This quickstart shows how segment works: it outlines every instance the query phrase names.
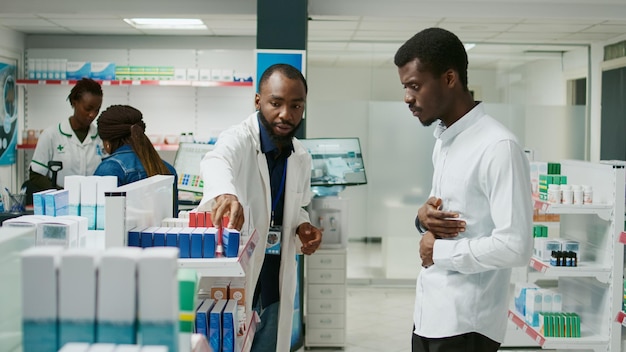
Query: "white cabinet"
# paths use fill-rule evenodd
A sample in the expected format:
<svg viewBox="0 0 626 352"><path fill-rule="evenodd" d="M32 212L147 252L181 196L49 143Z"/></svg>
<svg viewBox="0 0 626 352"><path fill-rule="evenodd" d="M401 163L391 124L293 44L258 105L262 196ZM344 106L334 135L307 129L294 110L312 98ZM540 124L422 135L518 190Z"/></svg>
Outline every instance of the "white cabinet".
<svg viewBox="0 0 626 352"><path fill-rule="evenodd" d="M346 332L345 328L346 320L346 248L338 249L318 249L315 254L306 257L306 273L305 277L306 289L306 314L305 347L345 347Z"/></svg>
<svg viewBox="0 0 626 352"><path fill-rule="evenodd" d="M563 350L620 351L622 335L621 325L615 318L621 310L623 298L624 247L619 243L624 227L625 177L624 166L607 163L596 163L568 160L561 162L561 174L567 175L569 184L589 185L593 187L593 204L575 205L553 204L535 201L535 208L541 209L548 213L560 215L560 229L559 237L580 241L579 267L553 267L536 258L531 259L529 276L537 280L550 280L556 282L563 299L563 312L577 312L581 318L581 338L545 337L536 329L527 325L521 317L511 309L508 317L542 347Z"/></svg>

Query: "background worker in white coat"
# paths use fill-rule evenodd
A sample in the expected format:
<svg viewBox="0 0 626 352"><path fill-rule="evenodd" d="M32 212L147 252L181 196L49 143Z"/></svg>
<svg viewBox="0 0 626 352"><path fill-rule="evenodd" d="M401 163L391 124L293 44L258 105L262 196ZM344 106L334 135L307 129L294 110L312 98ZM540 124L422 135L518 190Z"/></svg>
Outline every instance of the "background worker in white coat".
<svg viewBox="0 0 626 352"><path fill-rule="evenodd" d="M34 152L30 166L29 182L35 189L63 188L64 184L64 176L69 175L91 175L100 163L103 155L102 141L99 137L97 127L93 122L97 117L103 101L103 92L99 83L89 78L83 78L75 84L67 98L74 112L71 116L54 125L47 128L41 133ZM62 161L62 168L57 175L57 184L51 184L51 171L48 166L49 161Z"/></svg>
<svg viewBox="0 0 626 352"><path fill-rule="evenodd" d="M300 252L309 255L315 252L321 243L322 234L320 230L311 225L308 214L304 208L312 198L310 187L311 157L294 136L303 116L307 92L306 80L297 68L284 64L276 64L268 68L262 75L258 83L258 92L255 96L255 106L257 111L241 123L226 130L219 137L214 150L207 153L201 163L204 186L203 198L199 207L200 211L211 211L214 224L220 227L223 216L229 216L229 224L222 224L230 228L241 229L244 221L251 221L260 236L259 243L255 252L253 261L254 267L253 273L247 279L249 283L257 283L252 306L259 312L261 320L252 345L252 352L271 351L286 352L290 350L294 302L297 276L296 254ZM252 219L244 219L244 206L249 207ZM279 250L267 238L280 238Z"/></svg>

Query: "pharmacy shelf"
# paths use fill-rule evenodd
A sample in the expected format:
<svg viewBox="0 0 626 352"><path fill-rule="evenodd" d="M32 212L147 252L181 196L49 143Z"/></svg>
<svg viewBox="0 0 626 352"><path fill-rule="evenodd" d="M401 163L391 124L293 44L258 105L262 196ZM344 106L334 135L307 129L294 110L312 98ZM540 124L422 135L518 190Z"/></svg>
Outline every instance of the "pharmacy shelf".
<svg viewBox="0 0 626 352"><path fill-rule="evenodd" d="M613 208L613 205L607 204L585 204L581 205L567 204L562 204L550 203L542 200L534 199L534 208L543 211L548 214L596 214L604 218L609 217Z"/></svg>
<svg viewBox="0 0 626 352"><path fill-rule="evenodd" d="M247 275L250 261L259 238L257 231L253 231L245 245L240 251L240 255L235 258L228 258L224 257L218 258L205 258L191 259L183 258L178 260L179 268L195 269L200 277L243 277Z"/></svg>
<svg viewBox="0 0 626 352"><path fill-rule="evenodd" d="M608 337L594 334L585 329L584 325L581 325L581 338L545 337L533 327L527 324L523 318L516 312L512 310L509 310L508 316L511 321L544 349L574 349L579 350L590 349L596 351L606 351L606 347L609 341Z"/></svg>
<svg viewBox="0 0 626 352"><path fill-rule="evenodd" d="M103 86L180 86L203 87L252 87L253 82L249 81L244 82L224 81L200 81L178 80L95 80ZM74 85L79 80L34 80L22 79L15 82L19 85Z"/></svg>
<svg viewBox="0 0 626 352"><path fill-rule="evenodd" d="M179 146L178 144L154 144L153 147L154 145L155 150L160 151L177 151ZM27 150L33 150L36 148L36 144L18 144L16 149Z"/></svg>
<svg viewBox="0 0 626 352"><path fill-rule="evenodd" d="M257 325L260 321L259 317L254 310L247 323L247 327L245 336L237 337L237 346L241 346L241 349L236 352L250 352L255 333L256 333ZM191 341L191 352L213 352L209 345L206 335L196 333L192 334Z"/></svg>
<svg viewBox="0 0 626 352"><path fill-rule="evenodd" d="M552 266L547 262L543 261L536 257L532 257L528 265L535 270L543 274L543 276L550 277L595 277L598 281L606 283L610 280L612 268L589 262L579 262L577 267L564 267Z"/></svg>

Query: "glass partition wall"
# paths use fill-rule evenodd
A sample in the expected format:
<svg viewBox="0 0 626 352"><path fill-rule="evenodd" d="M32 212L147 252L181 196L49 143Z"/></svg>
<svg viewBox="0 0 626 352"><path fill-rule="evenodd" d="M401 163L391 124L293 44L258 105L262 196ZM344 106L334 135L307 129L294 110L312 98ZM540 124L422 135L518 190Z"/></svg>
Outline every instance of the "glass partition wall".
<svg viewBox="0 0 626 352"><path fill-rule="evenodd" d="M307 137L360 137L368 178L368 185L346 188L339 196L349 199L348 254L348 281L354 283L413 283L420 269L418 252L419 238L413 222L418 208L428 198L433 170L431 156L434 143L433 126L424 127L412 116L403 100L403 91L398 78L396 67L391 63L374 67L342 67L319 64L310 61L308 66L309 94L307 109ZM496 59L498 63L484 64L484 56L474 60L470 50L468 80L476 99L484 102L486 111L514 132L524 147L533 151L535 160L554 161L565 159L585 159L588 144L586 128L588 118L587 99L571 99L580 95L580 80L585 79L588 71L588 47L563 47L563 50L550 50L550 55L542 54L520 60L515 54ZM579 92L572 92L573 87L579 87ZM360 92L347 90L351 86ZM473 61L478 62L478 67L472 66Z"/></svg>

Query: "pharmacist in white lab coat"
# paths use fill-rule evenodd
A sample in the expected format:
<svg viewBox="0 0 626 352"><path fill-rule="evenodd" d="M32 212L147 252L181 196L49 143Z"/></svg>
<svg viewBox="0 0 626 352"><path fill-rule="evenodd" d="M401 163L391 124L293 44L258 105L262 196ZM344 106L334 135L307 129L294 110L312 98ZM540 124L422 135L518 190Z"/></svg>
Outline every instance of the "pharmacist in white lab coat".
<svg viewBox="0 0 626 352"><path fill-rule="evenodd" d="M98 135L97 126L93 123L97 116L101 107L103 99L103 93L99 83L91 79L83 78L74 85L67 99L74 110L73 115L45 129L39 137L30 166L29 183L37 189L64 188L64 176L69 175L91 175L100 163L103 155L102 141ZM48 161L62 161L62 168L57 175L57 185L51 183L52 172L48 167Z"/></svg>
<svg viewBox="0 0 626 352"><path fill-rule="evenodd" d="M307 92L306 80L295 67L283 63L268 67L259 80L259 91L255 97L256 112L241 123L226 130L219 137L214 150L207 153L201 163L204 191L199 211L212 211L214 223L218 224L224 215L230 216L228 227L241 229L244 222L251 220L260 237L254 256L252 274L246 278L249 290L255 288L253 306L260 314L261 320L252 347L252 352L269 351L289 352L290 346L297 274L296 253L313 254L320 245L322 234L320 230L311 225L308 214L304 208L311 200L310 181L311 157L293 135L302 120ZM244 219L244 207L249 208L252 219ZM280 237L280 248L276 248L275 238Z"/></svg>

